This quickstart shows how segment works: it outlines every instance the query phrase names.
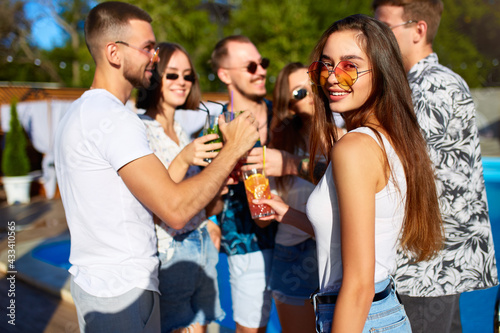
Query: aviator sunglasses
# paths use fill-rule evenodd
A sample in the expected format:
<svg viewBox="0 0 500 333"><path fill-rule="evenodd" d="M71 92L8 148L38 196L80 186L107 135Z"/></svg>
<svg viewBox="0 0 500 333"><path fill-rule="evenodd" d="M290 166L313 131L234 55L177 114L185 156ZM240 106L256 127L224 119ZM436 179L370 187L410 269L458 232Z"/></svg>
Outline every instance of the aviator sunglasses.
<svg viewBox="0 0 500 333"><path fill-rule="evenodd" d="M333 65L325 63L321 61L316 61L311 64L308 69L308 73L311 81L316 85L320 86L324 86L332 73L334 73L336 78L338 82L339 87L347 91L349 91L360 75L371 71L371 69L359 72L356 65L350 61L346 60L339 62L332 70L328 69L333 67Z"/></svg>
<svg viewBox="0 0 500 333"><path fill-rule="evenodd" d="M299 89L295 89L292 93L292 96L294 100L299 101L303 99L310 94L309 93L306 88L297 88Z"/></svg>
<svg viewBox="0 0 500 333"><path fill-rule="evenodd" d="M165 77L166 77L167 80L176 80L179 78L179 74L173 73L167 73ZM195 75L193 74L188 74L183 76L184 80L193 83L195 82Z"/></svg>
<svg viewBox="0 0 500 333"><path fill-rule="evenodd" d="M255 74L257 70L259 65L264 69L266 69L269 67L270 61L268 58L262 58L262 60L258 63L254 61L250 62L246 67L241 67L242 68L246 68L247 72L251 74ZM235 67L229 68L230 67L225 67L225 69L236 69L240 67Z"/></svg>

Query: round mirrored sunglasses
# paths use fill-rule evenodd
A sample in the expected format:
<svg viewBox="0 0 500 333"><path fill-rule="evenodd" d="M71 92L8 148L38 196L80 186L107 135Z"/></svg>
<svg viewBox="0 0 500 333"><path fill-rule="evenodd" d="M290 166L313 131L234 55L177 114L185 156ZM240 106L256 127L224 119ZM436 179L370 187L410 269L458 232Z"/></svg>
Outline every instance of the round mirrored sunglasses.
<svg viewBox="0 0 500 333"><path fill-rule="evenodd" d="M311 64L308 69L308 73L310 78L313 83L319 86L325 85L328 79L333 72L338 82L339 87L347 91L349 91L361 74L366 73L371 71L371 69L359 72L356 65L350 61L345 60L339 62L335 67L331 64L327 64L320 61L316 61ZM334 68L331 70L328 68Z"/></svg>

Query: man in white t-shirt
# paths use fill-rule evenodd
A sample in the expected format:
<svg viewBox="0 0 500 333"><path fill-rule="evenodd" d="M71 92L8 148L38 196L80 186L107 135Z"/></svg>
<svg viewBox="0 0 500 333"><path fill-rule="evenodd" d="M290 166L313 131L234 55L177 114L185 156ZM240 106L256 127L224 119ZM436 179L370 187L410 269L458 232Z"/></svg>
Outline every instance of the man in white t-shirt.
<svg viewBox="0 0 500 333"><path fill-rule="evenodd" d="M85 36L87 45L96 65L95 76L90 90L73 103L58 127L55 142L55 160L57 175L71 237L70 272L72 276L71 286L81 332L159 332L158 289L156 243L152 213L178 230L196 213L206 206L219 190L240 157L253 146L258 138L258 133L251 117L245 117L228 125L221 121L220 127L226 141L218 156L203 172L180 183L174 183L163 165L150 150L142 121L124 105L135 86L149 86L151 71L156 60L155 39L148 14L135 6L119 2L104 2L91 9L85 23Z"/></svg>

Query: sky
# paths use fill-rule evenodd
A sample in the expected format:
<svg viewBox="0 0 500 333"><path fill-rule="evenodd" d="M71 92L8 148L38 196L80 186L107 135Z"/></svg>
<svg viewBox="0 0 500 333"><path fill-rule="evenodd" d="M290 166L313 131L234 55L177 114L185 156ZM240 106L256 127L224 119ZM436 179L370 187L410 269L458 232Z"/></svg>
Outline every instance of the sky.
<svg viewBox="0 0 500 333"><path fill-rule="evenodd" d="M44 7L35 0L26 1L25 10L28 18L33 21L32 30L35 44L44 49L51 50L52 48L64 45L64 38L67 38L66 33L56 24L54 20L46 15L43 15L44 11ZM95 1L89 0L89 1L95 5ZM56 3L57 3L57 0L51 0Z"/></svg>
<svg viewBox="0 0 500 333"><path fill-rule="evenodd" d="M26 7L25 5L26 14L29 19L34 20L32 28L32 32L35 39L35 43L40 47L44 49L49 50L55 47L63 45L62 38L64 38L64 34L61 28L59 28L52 18L44 17L40 18L43 9L41 5L34 2L27 2Z"/></svg>

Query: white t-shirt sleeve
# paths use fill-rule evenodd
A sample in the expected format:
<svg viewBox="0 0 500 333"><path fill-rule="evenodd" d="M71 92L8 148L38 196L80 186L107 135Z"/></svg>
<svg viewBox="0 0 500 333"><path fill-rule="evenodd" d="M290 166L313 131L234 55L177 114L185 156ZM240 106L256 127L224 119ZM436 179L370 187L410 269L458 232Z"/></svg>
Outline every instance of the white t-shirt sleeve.
<svg viewBox="0 0 500 333"><path fill-rule="evenodd" d="M134 160L153 153L149 146L146 134L146 130L142 121L131 111L121 108L118 110L107 110L101 119L100 118L98 131L102 134L103 138L100 144L95 146L104 159L110 163L113 168L117 171L126 164Z"/></svg>

